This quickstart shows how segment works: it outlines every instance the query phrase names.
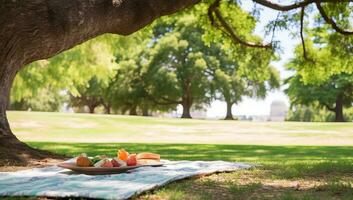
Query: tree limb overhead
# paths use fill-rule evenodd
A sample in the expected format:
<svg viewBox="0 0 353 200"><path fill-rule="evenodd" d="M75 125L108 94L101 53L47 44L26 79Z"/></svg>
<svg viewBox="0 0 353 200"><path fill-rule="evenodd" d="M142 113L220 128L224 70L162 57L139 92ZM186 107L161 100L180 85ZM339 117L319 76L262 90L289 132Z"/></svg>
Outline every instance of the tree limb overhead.
<svg viewBox="0 0 353 200"><path fill-rule="evenodd" d="M316 1L316 6L324 20L327 21L325 22L331 25L331 26L335 31L344 35L351 35L353 34L353 30L345 30L340 28L333 19L328 16L325 11L321 5L319 1Z"/></svg>
<svg viewBox="0 0 353 200"><path fill-rule="evenodd" d="M272 45L270 44L263 44L246 41L242 39L236 34L234 29L229 25L223 17L221 13L218 8L219 8L220 0L216 0L209 8L208 13L208 15L211 21L211 24L217 28L218 28L224 32L231 37L232 40L237 43L244 45L244 46L262 48L272 48ZM218 25L214 18L213 14L215 14L216 18L221 23L219 24Z"/></svg>

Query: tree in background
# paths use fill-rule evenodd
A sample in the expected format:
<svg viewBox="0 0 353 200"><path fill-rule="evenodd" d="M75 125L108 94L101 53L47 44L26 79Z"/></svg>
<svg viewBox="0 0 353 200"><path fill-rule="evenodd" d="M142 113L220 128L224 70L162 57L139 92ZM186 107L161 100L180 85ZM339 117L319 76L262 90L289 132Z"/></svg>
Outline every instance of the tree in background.
<svg viewBox="0 0 353 200"><path fill-rule="evenodd" d="M223 100L227 103L227 111L225 119L230 120L234 119L232 112L232 106L242 100L242 97L246 96L258 98L265 98L267 91L276 88L280 87L280 81L279 72L275 68L272 67L265 69L262 71L267 73L264 74L266 78L263 80L248 80L246 76L240 76L236 70L236 68L227 72L218 69L215 74L215 84L216 89L222 96L217 98Z"/></svg>
<svg viewBox="0 0 353 200"><path fill-rule="evenodd" d="M217 48L212 47L206 50L215 58L214 64L211 68L213 79L213 93L216 99L225 101L227 105L227 111L225 119L233 119L232 106L241 101L242 97L247 96L257 98L265 98L267 91L279 87L280 83L279 73L275 68L270 65L270 62L276 59L275 52L273 49L264 48L246 48L238 43L231 42L232 37L224 37L225 33L220 30L214 31L209 23L204 23L203 28L205 32L202 39L208 44L215 43L221 47ZM231 21L231 27L239 27L237 34L246 40L255 42L261 44L261 38L253 34L256 26L256 17L251 16L250 13L245 12L237 5L230 3L224 3L218 8L221 12L226 13L232 9L232 15L225 15L224 18L218 18L217 10L215 16L220 20L219 23L223 20ZM200 16L201 19L208 21L204 17Z"/></svg>
<svg viewBox="0 0 353 200"><path fill-rule="evenodd" d="M84 44L78 46L64 53L47 60L38 61L31 64L19 72L14 82L11 93L11 97L12 105L21 103L23 105L30 105L29 101L34 101L31 99L37 99L42 95L43 97L48 96L55 97L61 105L57 105L58 107L62 106L63 101L60 101L60 94L66 91L74 96L79 96L79 89L82 93L83 88L87 87L87 82L94 77L101 80L101 82L105 84L113 74L113 70L116 66L113 53L112 44L119 43L120 38L114 37L103 36L90 41ZM50 105L37 107L33 110L44 111L53 111L57 110L57 106L50 109ZM53 94L44 95L44 89ZM40 101L43 103L49 103L50 101Z"/></svg>
<svg viewBox="0 0 353 200"><path fill-rule="evenodd" d="M67 96L59 91L56 91L50 88L46 87L42 88L40 88L39 87L34 97L31 94L31 97L23 98L17 101L15 100L11 101L11 102L9 106L9 110L40 111L51 112L57 112L61 110L64 104L67 100Z"/></svg>
<svg viewBox="0 0 353 200"><path fill-rule="evenodd" d="M337 33L331 31L329 26L325 25L321 19L318 17L316 23L320 24L323 26L305 30L308 38L314 38L314 40L305 39L302 34L302 38L305 43L305 49L302 45L298 45L295 50L295 57L287 64L287 68L295 72L293 76L287 79L286 82L289 86L285 91L290 98L292 105L310 105L316 103L330 111L335 113L335 121L340 122L345 121L343 111L344 107L351 107L353 100L353 50L353 37L344 37ZM346 8L340 6L334 6L332 9L332 14L337 15L340 13L342 17L350 13L342 11ZM349 22L343 19L340 23L345 27L349 27ZM306 58L301 56L305 50Z"/></svg>
<svg viewBox="0 0 353 200"><path fill-rule="evenodd" d="M148 54L150 50L149 45L152 39L151 29L145 29L144 31L133 35L128 42L123 45L117 46L117 50L115 51L117 67L115 71L115 75L111 80L107 95L113 109L118 110L122 113L129 112L130 115L136 115L141 112L145 116L150 115L150 112L158 108L150 99L150 95L148 91L148 85L150 82L151 77L146 73L148 66ZM162 109L160 106L158 109Z"/></svg>
<svg viewBox="0 0 353 200"><path fill-rule="evenodd" d="M151 59L149 66L148 73L156 77L151 79L156 81L152 88L152 97L154 102L161 105L173 105L181 104L183 108L182 118L191 118L190 111L191 107L209 103L211 100L211 95L209 94L210 82L210 77L207 71L209 63L207 61L207 48L202 39L203 30L200 26L196 24L196 18L190 15L185 15L170 26L165 26L165 24L160 24L157 30L167 30L163 32L158 32L154 35L157 39L150 52Z"/></svg>
<svg viewBox="0 0 353 200"><path fill-rule="evenodd" d="M119 66L116 72L116 74L110 86L110 98L112 102L113 109L120 109L124 113L128 110L130 115L137 115L137 110L140 105L146 100L146 93L143 82L141 74L141 65L132 59L119 62Z"/></svg>
<svg viewBox="0 0 353 200"><path fill-rule="evenodd" d="M343 74L335 75L331 76L331 78L324 82L317 84L304 83L300 75L296 75L286 80L289 85L288 89L284 90L289 97L292 105L309 105L316 102L322 107L325 107L326 109L335 113L335 122L344 122L343 107L351 107L353 102L353 74L341 73Z"/></svg>
<svg viewBox="0 0 353 200"><path fill-rule="evenodd" d="M330 122L335 121L335 115L333 112L329 111L324 107L321 106L316 102L306 106L308 105L292 105L291 108L288 113L286 119L288 121L296 121L315 122ZM344 118L347 121L353 122L353 107L347 107L343 112Z"/></svg>
<svg viewBox="0 0 353 200"><path fill-rule="evenodd" d="M95 76L88 81L87 85L83 85L76 88L78 94L77 95L71 94L70 95L69 105L73 107L82 107L87 106L89 110L89 113L93 114L95 112L95 108L99 106L104 104L105 101L104 96L108 87L108 84L104 81L100 80ZM110 108L106 106L106 113L110 113ZM105 105L109 105L109 101L108 103L107 101Z"/></svg>

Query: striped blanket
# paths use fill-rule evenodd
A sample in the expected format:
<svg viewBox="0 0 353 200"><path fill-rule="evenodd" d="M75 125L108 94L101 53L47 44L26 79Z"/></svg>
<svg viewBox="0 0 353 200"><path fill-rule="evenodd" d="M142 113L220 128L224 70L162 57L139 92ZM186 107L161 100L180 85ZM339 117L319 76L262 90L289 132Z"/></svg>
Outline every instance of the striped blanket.
<svg viewBox="0 0 353 200"><path fill-rule="evenodd" d="M209 174L217 172L226 172L251 168L252 166L247 164L219 161L169 161L165 160L163 167L146 167L133 169L126 173L110 175L99 175L93 176L73 173L72 171L55 166L27 170L15 172L0 172L0 196L34 196L57 197L80 197L104 199L126 199L143 192L157 188L171 182L189 177L200 175Z"/></svg>

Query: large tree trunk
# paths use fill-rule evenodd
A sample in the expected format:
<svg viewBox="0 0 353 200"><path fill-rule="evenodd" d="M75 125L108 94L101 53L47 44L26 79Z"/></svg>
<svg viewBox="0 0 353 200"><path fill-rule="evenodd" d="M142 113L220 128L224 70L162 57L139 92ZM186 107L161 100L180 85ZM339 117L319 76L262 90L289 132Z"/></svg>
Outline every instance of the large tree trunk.
<svg viewBox="0 0 353 200"><path fill-rule="evenodd" d="M112 33L124 35L130 34L140 29L149 24L155 19L161 16L171 14L188 6L195 4L201 0L92 0L88 1L76 0L22 0L18 1L10 0L3 0L0 4L0 166L7 162L11 163L24 164L30 159L38 159L49 155L49 153L33 149L18 140L11 131L6 114L6 108L12 83L17 72L27 64L37 60L51 57L74 46L104 33Z"/></svg>
<svg viewBox="0 0 353 200"><path fill-rule="evenodd" d="M190 112L192 104L192 100L191 102L190 98L186 97L184 99L184 96L182 100L183 112L181 118L192 118Z"/></svg>
<svg viewBox="0 0 353 200"><path fill-rule="evenodd" d="M227 111L226 115L225 120L234 120L232 113L232 107L233 103L227 101L226 103L227 105Z"/></svg>
<svg viewBox="0 0 353 200"><path fill-rule="evenodd" d="M49 157L60 158L64 157L54 155L54 154L44 151L34 149L30 147L24 143L20 142L17 138L12 132L9 125L6 112L6 108L8 104L9 100L9 95L12 83L16 73L15 67L6 67L0 64L0 112L0 166L7 165L20 165L27 164L28 161L33 159L37 160Z"/></svg>
<svg viewBox="0 0 353 200"><path fill-rule="evenodd" d="M343 113L343 102L342 95L338 95L336 99L336 105L334 110L335 114L335 122L345 122L344 116Z"/></svg>

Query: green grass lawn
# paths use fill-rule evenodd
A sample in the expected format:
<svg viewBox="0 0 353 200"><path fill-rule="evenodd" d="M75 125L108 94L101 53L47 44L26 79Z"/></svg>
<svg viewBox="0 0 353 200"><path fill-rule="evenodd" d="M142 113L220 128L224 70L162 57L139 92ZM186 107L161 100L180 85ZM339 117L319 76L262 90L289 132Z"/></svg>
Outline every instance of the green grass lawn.
<svg viewBox="0 0 353 200"><path fill-rule="evenodd" d="M131 152L138 152L147 151L159 153L164 159L179 160L220 160L251 163L259 165L255 169L214 175L201 178L181 181L169 185L152 193L148 193L136 198L141 199L248 199L336 199L353 199L353 146L272 146L250 145L227 145L193 144L143 144L121 143L68 143L28 142L31 146L70 156L75 156L83 152L90 155L105 154L113 157L118 148L125 148Z"/></svg>
<svg viewBox="0 0 353 200"><path fill-rule="evenodd" d="M150 151L160 153L163 159L180 160L222 160L257 164L257 168L229 173L222 173L204 177L185 180L170 184L163 188L135 197L135 199L353 199L353 123L279 123L236 122L201 120L191 120L148 118L140 117L73 114L10 112L9 116L11 124L17 136L35 148L45 149L70 156L75 156L84 151L90 155L103 154L114 156L117 148L124 148L132 152Z"/></svg>
<svg viewBox="0 0 353 200"><path fill-rule="evenodd" d="M160 143L221 144L245 144L268 145L318 145L322 146L353 145L353 123L308 123L286 122L254 122L211 120L169 119L161 118L107 115L74 114L56 113L26 112L8 112L8 117L12 128L17 137L24 141L38 141L47 142L51 141L60 142L100 142L105 143L109 142L144 143Z"/></svg>

